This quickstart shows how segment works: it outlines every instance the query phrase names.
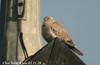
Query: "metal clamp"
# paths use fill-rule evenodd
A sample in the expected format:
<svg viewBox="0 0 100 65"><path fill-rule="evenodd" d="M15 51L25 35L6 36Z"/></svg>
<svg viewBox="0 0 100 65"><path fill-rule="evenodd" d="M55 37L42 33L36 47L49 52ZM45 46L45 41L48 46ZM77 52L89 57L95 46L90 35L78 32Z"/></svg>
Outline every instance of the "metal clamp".
<svg viewBox="0 0 100 65"><path fill-rule="evenodd" d="M18 12L17 15L17 19L25 20L27 19L23 19L23 18L25 11L25 0L21 0L19 3L19 0L18 1L17 8Z"/></svg>

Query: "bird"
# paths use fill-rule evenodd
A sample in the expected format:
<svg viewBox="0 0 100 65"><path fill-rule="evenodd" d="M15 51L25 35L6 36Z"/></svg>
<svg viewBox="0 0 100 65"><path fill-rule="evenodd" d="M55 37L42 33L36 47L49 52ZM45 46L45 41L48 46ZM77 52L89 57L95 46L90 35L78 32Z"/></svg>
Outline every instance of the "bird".
<svg viewBox="0 0 100 65"><path fill-rule="evenodd" d="M45 40L49 43L56 38L62 39L64 42L68 47L70 49L76 53L81 56L83 56L83 54L80 50L76 48L74 43L70 37L69 34L59 22L58 24L58 20L57 22L52 16L45 16L43 19L43 23L41 29L42 27L42 35Z"/></svg>

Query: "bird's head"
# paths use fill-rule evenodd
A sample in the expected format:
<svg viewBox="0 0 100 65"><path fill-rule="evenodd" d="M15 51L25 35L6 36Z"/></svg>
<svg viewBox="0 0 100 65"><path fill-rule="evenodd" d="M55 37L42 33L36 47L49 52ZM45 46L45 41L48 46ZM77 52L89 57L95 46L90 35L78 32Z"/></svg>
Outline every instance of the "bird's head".
<svg viewBox="0 0 100 65"><path fill-rule="evenodd" d="M45 18L44 16L44 21L49 21L54 22L54 18L51 16L46 16Z"/></svg>

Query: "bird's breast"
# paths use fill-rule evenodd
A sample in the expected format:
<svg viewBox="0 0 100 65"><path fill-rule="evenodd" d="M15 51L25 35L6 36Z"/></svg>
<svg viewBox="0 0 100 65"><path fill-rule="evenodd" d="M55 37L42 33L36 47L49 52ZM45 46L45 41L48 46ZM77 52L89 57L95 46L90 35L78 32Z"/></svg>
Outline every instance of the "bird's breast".
<svg viewBox="0 0 100 65"><path fill-rule="evenodd" d="M47 42L51 42L53 40L54 36L54 35L49 26L47 25L43 25L42 28L42 34L44 38Z"/></svg>

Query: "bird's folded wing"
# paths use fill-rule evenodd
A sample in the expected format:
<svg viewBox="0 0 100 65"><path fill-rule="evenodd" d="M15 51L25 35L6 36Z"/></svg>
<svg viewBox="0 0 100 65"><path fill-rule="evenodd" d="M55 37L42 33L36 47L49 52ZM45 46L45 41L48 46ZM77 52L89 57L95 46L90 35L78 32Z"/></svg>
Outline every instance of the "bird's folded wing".
<svg viewBox="0 0 100 65"><path fill-rule="evenodd" d="M63 38L65 37L70 38L68 34L64 29L64 27L57 22L55 22L51 25L51 29L55 34L56 35Z"/></svg>
<svg viewBox="0 0 100 65"><path fill-rule="evenodd" d="M51 26L51 30L54 32L57 37L60 37L64 39L64 41L68 42L66 41L72 41L70 37L66 31L65 32L64 27L57 22L54 22ZM69 44L68 45L72 44L70 45L72 46L76 45L73 43L71 43Z"/></svg>

